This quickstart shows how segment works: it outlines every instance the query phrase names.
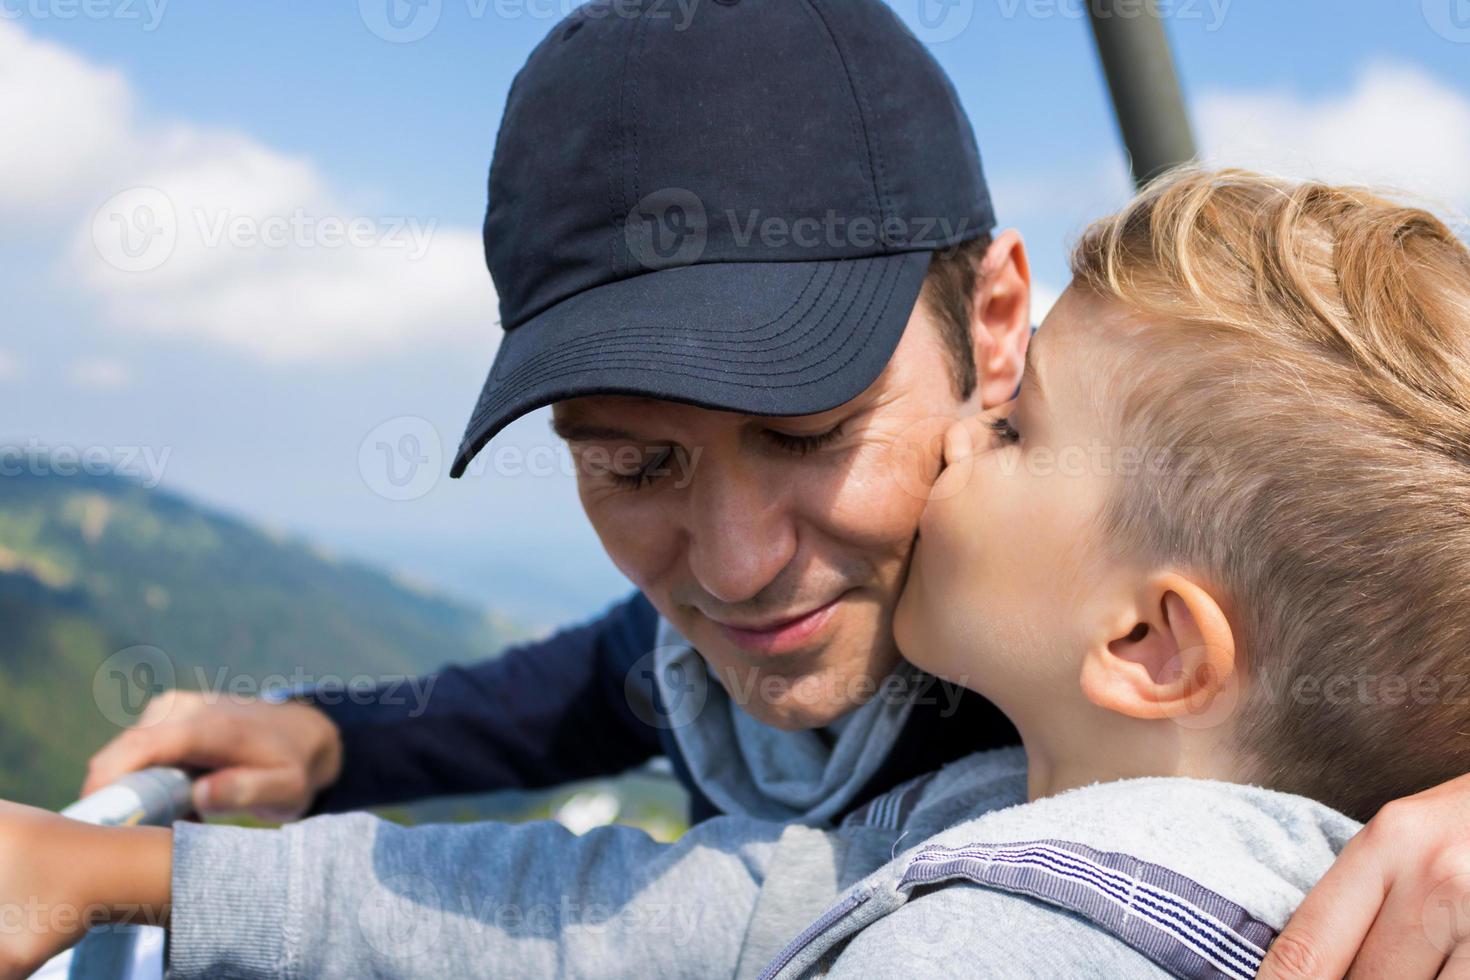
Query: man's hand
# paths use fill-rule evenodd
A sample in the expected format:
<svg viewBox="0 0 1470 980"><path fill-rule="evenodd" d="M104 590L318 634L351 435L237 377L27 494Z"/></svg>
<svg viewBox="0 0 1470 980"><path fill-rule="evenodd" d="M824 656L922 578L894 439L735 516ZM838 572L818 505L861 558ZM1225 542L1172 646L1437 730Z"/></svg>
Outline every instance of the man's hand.
<svg viewBox="0 0 1470 980"><path fill-rule="evenodd" d="M105 828L88 825L33 808L0 802L0 980L17 980L28 977L52 957L79 941L89 927L104 923L165 924L169 906L172 863L172 831L161 828Z"/></svg>
<svg viewBox="0 0 1470 980"><path fill-rule="evenodd" d="M1333 977L1470 978L1470 775L1386 806L1350 843L1298 909L1271 948L1258 976L1275 980Z"/></svg>
<svg viewBox="0 0 1470 980"><path fill-rule="evenodd" d="M206 771L194 785L194 806L200 813L253 812L267 819L286 820L302 815L319 791L334 782L340 772L342 747L338 729L325 714L313 707L297 703L274 704L225 698L211 701L196 692L168 691L153 700L133 727L122 733L92 757L82 792L88 795L128 773L151 766L166 765Z"/></svg>

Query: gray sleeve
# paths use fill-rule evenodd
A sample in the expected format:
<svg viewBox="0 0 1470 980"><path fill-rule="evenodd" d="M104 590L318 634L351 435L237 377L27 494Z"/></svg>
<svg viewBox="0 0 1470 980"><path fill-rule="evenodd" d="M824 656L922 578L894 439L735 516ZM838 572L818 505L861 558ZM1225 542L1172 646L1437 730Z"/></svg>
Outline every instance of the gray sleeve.
<svg viewBox="0 0 1470 980"><path fill-rule="evenodd" d="M509 977L703 977L734 974L763 883L779 851L784 828L777 824L723 817L699 825L674 844L660 844L633 827L605 827L577 837L551 821L517 825L488 823L404 828L363 814L314 818L276 831L178 824L175 833L169 972L170 978L275 977L325 978L486 976Z"/></svg>
<svg viewBox="0 0 1470 980"><path fill-rule="evenodd" d="M1027 898L960 883L921 895L856 934L837 954L829 980L853 980L877 977L940 976L960 978L990 978L998 976L1093 978L1162 978L1171 976L1142 954L1069 911Z"/></svg>

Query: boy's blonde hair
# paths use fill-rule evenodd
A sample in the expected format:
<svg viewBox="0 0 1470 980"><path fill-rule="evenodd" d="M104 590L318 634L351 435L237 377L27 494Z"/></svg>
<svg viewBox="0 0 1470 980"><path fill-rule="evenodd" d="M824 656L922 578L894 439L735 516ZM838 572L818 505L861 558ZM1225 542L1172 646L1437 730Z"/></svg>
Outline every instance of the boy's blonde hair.
<svg viewBox="0 0 1470 980"><path fill-rule="evenodd" d="M1230 170L1186 171L1154 184L1122 212L1091 227L1073 253L1072 270L1077 285L1140 315L1126 355L1115 364L1118 398L1108 411L1121 444L1148 448L1149 479L1119 479L1102 517L1108 538L1133 557L1190 569L1219 590L1245 658L1248 683L1234 720L1250 780L1313 797L1363 820L1387 802L1470 771L1470 253L1447 226L1425 210L1394 204L1363 189L1296 183Z"/></svg>

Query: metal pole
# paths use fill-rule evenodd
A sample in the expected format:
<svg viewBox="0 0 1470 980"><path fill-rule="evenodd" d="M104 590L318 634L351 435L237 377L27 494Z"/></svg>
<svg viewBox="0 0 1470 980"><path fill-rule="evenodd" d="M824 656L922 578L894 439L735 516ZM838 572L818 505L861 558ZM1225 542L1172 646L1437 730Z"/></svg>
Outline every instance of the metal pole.
<svg viewBox="0 0 1470 980"><path fill-rule="evenodd" d="M1108 82L1125 147L1130 156L1133 177L1137 187L1173 167L1196 158L1197 151L1165 31L1155 0L1086 0L1101 63Z"/></svg>

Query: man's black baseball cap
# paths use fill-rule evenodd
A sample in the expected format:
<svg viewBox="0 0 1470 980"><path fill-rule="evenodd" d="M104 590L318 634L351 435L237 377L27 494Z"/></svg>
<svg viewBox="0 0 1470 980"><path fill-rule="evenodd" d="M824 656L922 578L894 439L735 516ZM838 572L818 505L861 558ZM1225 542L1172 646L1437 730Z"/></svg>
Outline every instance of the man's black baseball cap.
<svg viewBox="0 0 1470 980"><path fill-rule="evenodd" d="M519 415L563 399L594 394L632 394L751 414L788 416L825 412L857 396L875 380L893 353L919 294L931 253L989 232L995 223L975 140L952 85L928 51L879 0L601 0L579 7L538 45L512 85L495 149L484 232L487 262L498 291L504 338L450 472L457 478L484 444Z"/></svg>

